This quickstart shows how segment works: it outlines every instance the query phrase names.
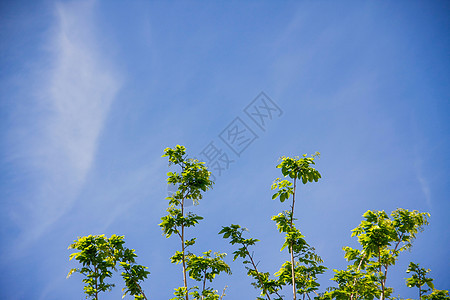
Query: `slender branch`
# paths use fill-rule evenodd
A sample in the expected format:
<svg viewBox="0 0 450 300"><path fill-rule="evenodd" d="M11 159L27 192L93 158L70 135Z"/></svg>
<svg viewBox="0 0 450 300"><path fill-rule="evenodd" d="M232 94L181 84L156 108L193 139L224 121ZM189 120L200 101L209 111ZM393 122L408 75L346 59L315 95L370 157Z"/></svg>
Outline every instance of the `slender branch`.
<svg viewBox="0 0 450 300"><path fill-rule="evenodd" d="M186 300L189 300L187 283L186 270L186 262L185 251L184 232L184 222L182 222L181 227L181 232L182 251L183 271L183 276L184 286L186 290ZM181 210L183 219L184 219L184 203L185 197L182 198L181 206Z"/></svg>
<svg viewBox="0 0 450 300"><path fill-rule="evenodd" d="M293 244L292 240L290 244L291 262L292 284L293 288L293 299L296 300L296 290L295 269L295 265L293 249ZM296 182L296 178L294 178L294 183L293 196L292 207L290 224L291 230L293 227L293 222L294 210L295 202Z"/></svg>
<svg viewBox="0 0 450 300"><path fill-rule="evenodd" d="M295 200L296 184L296 178L294 178L294 183L293 196L293 200L291 208L292 209L291 212L292 212L291 215L290 223L291 229L293 226L293 222L294 210Z"/></svg>
<svg viewBox="0 0 450 300"><path fill-rule="evenodd" d="M130 276L130 277L134 282L138 288L141 294L144 298L144 299L148 300L139 283L134 279ZM130 275L132 275L127 271L129 270L124 269L127 274Z"/></svg>
<svg viewBox="0 0 450 300"><path fill-rule="evenodd" d="M244 247L247 253L247 255L250 259L255 271L256 271L258 279L260 282L262 286L263 290L266 295L268 299L269 300L271 300L269 294L266 289L262 280L260 276L260 274L255 263L254 262L253 258L250 254L248 250L247 245L243 244Z"/></svg>
<svg viewBox="0 0 450 300"><path fill-rule="evenodd" d="M381 282L382 291L380 300L384 300L385 296L385 278L384 280L382 277ZM379 268L379 272L382 273L381 268L382 268L381 261L381 255L380 248L378 245L378 258ZM386 267L385 270L387 271Z"/></svg>
<svg viewBox="0 0 450 300"><path fill-rule="evenodd" d="M94 266L95 274L95 299L98 300L98 275L97 268L98 267Z"/></svg>
<svg viewBox="0 0 450 300"><path fill-rule="evenodd" d="M138 288L141 293L141 294L144 298L144 299L148 300L140 285L135 281L136 284Z"/></svg>
<svg viewBox="0 0 450 300"><path fill-rule="evenodd" d="M384 294L385 286L387 278L388 264L388 262L387 262L383 265L384 267L384 277L382 280L382 299L384 299ZM398 239L398 241L393 251L394 255L402 241L402 239L404 235L404 233L401 233ZM380 273L381 271L381 265L380 267ZM398 236L398 233L397 234Z"/></svg>
<svg viewBox="0 0 450 300"><path fill-rule="evenodd" d="M177 229L177 233L180 238L181 239L182 239L182 235L181 234L178 230L176 226L175 227L176 231Z"/></svg>
<svg viewBox="0 0 450 300"><path fill-rule="evenodd" d="M204 291L206 286L206 270L205 268L204 275L203 286L202 295ZM203 300L203 295L202 298Z"/></svg>
<svg viewBox="0 0 450 300"><path fill-rule="evenodd" d="M291 270L292 276L293 294L293 299L296 300L296 289L295 282L296 284L295 273L294 259L293 252L293 248L292 241L290 246L291 258Z"/></svg>
<svg viewBox="0 0 450 300"><path fill-rule="evenodd" d="M361 259L358 265L357 270L358 271L359 271L365 258L366 254L365 252ZM357 300L357 294L351 294L350 296L350 300L353 300L355 296ZM355 286L357 281L356 276L353 283L353 287Z"/></svg>
<svg viewBox="0 0 450 300"><path fill-rule="evenodd" d="M363 260L364 261L366 254L365 252L363 256L361 259L359 264L357 268L357 271L359 271L362 265Z"/></svg>
<svg viewBox="0 0 450 300"><path fill-rule="evenodd" d="M273 292L281 299L282 297L277 291Z"/></svg>

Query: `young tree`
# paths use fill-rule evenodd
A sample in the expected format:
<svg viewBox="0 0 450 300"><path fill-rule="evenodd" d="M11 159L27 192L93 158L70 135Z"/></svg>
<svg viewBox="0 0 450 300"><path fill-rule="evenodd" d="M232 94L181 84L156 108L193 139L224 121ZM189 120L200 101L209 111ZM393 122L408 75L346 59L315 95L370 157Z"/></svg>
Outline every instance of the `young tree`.
<svg viewBox="0 0 450 300"><path fill-rule="evenodd" d="M215 276L221 272L231 273L230 268L223 262L223 258L226 254L215 253L214 259L210 255L211 252L207 252L202 256L197 256L186 249L194 245L197 238L187 239L185 229L194 226L204 218L191 212L185 213L185 206L187 201L192 201L196 206L203 197L202 193L212 188L213 183L210 179L210 173L204 165L204 163L194 159L187 158L186 154L186 150L184 146L177 145L175 148L165 148L163 157L168 157L169 161L169 165L176 165L180 168L180 172L169 172L167 182L179 187L173 195L166 198L169 202L169 206L167 210L168 214L161 218L162 222L159 225L168 239L174 233L180 238L181 246L181 250L176 252L171 258L172 263L178 264L182 264L183 286L175 289L175 299L184 299L188 300L190 292L195 299L218 299L217 291L215 291L210 288L206 288L206 280L212 281ZM203 288L200 293L197 286L190 289L188 286L187 275L188 271L193 280L203 281Z"/></svg>
<svg viewBox="0 0 450 300"><path fill-rule="evenodd" d="M84 292L89 298L98 300L100 292L110 291L114 285L105 282L105 279L111 277L116 268L117 262L123 269L122 276L125 282L124 296L128 293L134 296L136 300L147 299L139 283L148 277L151 272L146 271L146 267L136 264L135 259L137 256L134 249L129 249L123 246L124 242L124 236L112 235L109 239L103 235L91 235L77 238L68 248L80 251L70 254L70 261L74 258L82 265L82 268L75 268L71 269L67 276L68 279L73 273L79 273L87 277L82 281L85 283Z"/></svg>
<svg viewBox="0 0 450 300"><path fill-rule="evenodd" d="M411 277L406 279L406 284L409 288L416 287L418 288L419 298L419 300L421 300L425 293L429 292L432 289L434 289L434 286L432 282L434 280L426 277L427 273L431 270L423 268L420 268L419 265L412 262L410 262L410 263L407 270L406 269L406 273L410 273L411 272L413 273ZM429 289L423 287L426 283L429 288Z"/></svg>
<svg viewBox="0 0 450 300"><path fill-rule="evenodd" d="M357 237L362 249L360 250L349 247L344 247L345 257L348 261L353 261L353 265L349 266L346 271L335 271L334 281L338 283L338 288L331 288L329 292L325 293L326 298L336 298L340 295L346 295L351 299L367 298L372 299L378 297L383 300L392 293L392 289L387 287L386 283L389 267L395 265L399 255L403 251L411 248L417 233L423 230L424 226L428 224L429 213L421 213L415 210L411 211L399 208L392 212L389 217L384 211L367 211L363 216L365 219L359 226L352 230L352 235Z"/></svg>
<svg viewBox="0 0 450 300"><path fill-rule="evenodd" d="M412 276L406 279L406 284L409 288L416 287L418 288L419 300L424 299L442 300L446 299L450 299L449 294L447 290L436 290L434 286L432 278L427 277L427 273L429 273L431 269L420 268L419 265L412 262L411 261L406 272L408 273L412 273ZM428 295L424 295L429 292L432 291L432 293ZM424 288L425 283L429 288Z"/></svg>
<svg viewBox="0 0 450 300"><path fill-rule="evenodd" d="M274 274L279 279L270 279L270 274L259 271L253 257L248 248L249 246L253 246L258 240L254 239L245 239L242 235L244 229L237 225L232 225L228 227L224 227L220 233L224 235L224 238L230 238L230 244L240 244L241 246L235 253L234 259L241 257L245 259L243 263L251 266L247 268L249 276L255 278L254 286L261 289L261 296L265 296L270 300L272 294L276 294L277 299L282 299L280 293L283 286L289 285L293 285L293 299L297 299L297 294L310 298L309 293L314 292L318 289L317 275L322 274L326 268L320 264L324 261L315 253L315 249L308 244L299 230L295 227L294 220L294 213L297 179L302 181L303 184L314 181L318 181L321 177L320 173L311 166L315 164L314 159L320 154L317 153L310 157L305 155L301 158L297 157L292 158L288 157L281 157L281 163L276 167L281 169L282 173L285 177L288 177L293 181L287 180L276 179L272 186L272 190L277 188L277 192L273 195L272 199L279 198L282 203L292 196L291 210L283 212L271 218L276 222L279 231L285 234L285 242L281 249L287 248L290 254L291 260L284 263L279 271Z"/></svg>
<svg viewBox="0 0 450 300"><path fill-rule="evenodd" d="M309 158L306 154L301 157L281 157L281 161L276 167L281 169L282 175L291 180L277 178L272 185L272 190L279 189L272 197L272 199L279 198L280 202L283 202L292 196L291 209L272 218L277 224L279 231L285 234L285 243L282 249L288 247L290 255L290 262L285 263L277 274L279 275L283 283L287 283L289 279L293 289L293 299L297 300L297 292L304 296L317 289L318 284L315 280L317 275L323 273L325 268L319 265L322 261L320 257L314 253L314 248L310 247L303 238L304 237L295 226L294 222L294 211L296 196L297 180L300 180L304 184L315 181L316 182L321 178L321 174L317 170L313 168L315 158L321 154L317 152ZM289 276L287 270L290 266L290 274Z"/></svg>

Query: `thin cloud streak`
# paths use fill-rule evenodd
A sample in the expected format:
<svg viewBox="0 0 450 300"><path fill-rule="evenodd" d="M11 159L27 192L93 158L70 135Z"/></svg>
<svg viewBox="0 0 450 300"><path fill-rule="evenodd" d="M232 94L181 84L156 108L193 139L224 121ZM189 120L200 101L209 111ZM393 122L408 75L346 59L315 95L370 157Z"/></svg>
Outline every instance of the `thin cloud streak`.
<svg viewBox="0 0 450 300"><path fill-rule="evenodd" d="M432 205L431 195L431 192L428 181L426 179L423 175L422 161L423 160L419 158L417 147L416 145L415 153L416 159L415 157L414 163L414 167L416 178L420 185L420 188L422 192L426 202L426 204L430 209Z"/></svg>
<svg viewBox="0 0 450 300"><path fill-rule="evenodd" d="M71 207L83 185L86 177L95 162L95 156L99 138L111 105L121 85L121 80L112 70L110 63L103 58L93 34L92 17L95 4L91 1L83 2L56 4L56 13L57 23L50 42L50 68L43 79L35 79L44 82L44 87L40 95L37 106L43 106L39 111L45 111L35 116L40 138L28 141L35 153L30 153L30 167L42 174L38 180L38 188L29 210L22 238L22 247L37 239ZM25 141L24 147L30 147Z"/></svg>
<svg viewBox="0 0 450 300"><path fill-rule="evenodd" d="M422 136L419 124L418 124L416 116L414 113L411 113L410 118L410 124L414 142L413 146L414 152L413 168L415 175L417 181L424 196L426 205L431 209L432 207L432 193L429 182L424 175L424 168L423 164L424 160L424 155L422 154L422 150L425 144L425 140Z"/></svg>

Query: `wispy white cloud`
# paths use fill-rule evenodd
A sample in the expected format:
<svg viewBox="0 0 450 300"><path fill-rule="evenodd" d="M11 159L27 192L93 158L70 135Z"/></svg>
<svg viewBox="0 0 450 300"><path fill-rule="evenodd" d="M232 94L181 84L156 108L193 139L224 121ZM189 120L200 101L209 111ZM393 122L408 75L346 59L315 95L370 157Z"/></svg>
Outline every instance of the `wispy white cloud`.
<svg viewBox="0 0 450 300"><path fill-rule="evenodd" d="M95 33L94 17L95 5L94 1L71 2L57 3L55 7L56 21L47 46L49 57L45 60L47 65L34 73L43 77L34 79L40 82L38 95L32 105L36 106L31 117L36 128L27 128L29 135L24 135L20 145L24 154L27 166L32 172L40 174L35 185L37 190L31 199L26 199L28 209L21 213L23 233L20 245L25 246L39 237L70 208L83 185L86 177L94 162L99 139L111 105L121 85L121 79L113 69L111 62L106 59L102 52L102 48Z"/></svg>
<svg viewBox="0 0 450 300"><path fill-rule="evenodd" d="M419 167L416 167L416 175L418 180L420 184L421 189L424 195L426 202L428 206L431 206L431 194L428 182L427 181L422 175Z"/></svg>
<svg viewBox="0 0 450 300"><path fill-rule="evenodd" d="M413 152L414 154L412 164L415 177L419 185L421 191L425 200L426 205L431 209L432 205L432 192L430 187L429 180L425 177L426 173L424 170L424 161L426 161L424 154L424 149L426 149L426 141L423 136L415 113L411 110L409 122L412 135L412 138L414 142L412 146Z"/></svg>
<svg viewBox="0 0 450 300"><path fill-rule="evenodd" d="M426 204L430 209L432 205L431 192L430 186L428 181L423 174L424 174L423 167L423 160L422 158L419 154L419 145L417 141L414 147L414 152L415 156L414 161L414 167L415 175L426 202ZM415 133L415 134L416 138L418 135L417 129Z"/></svg>

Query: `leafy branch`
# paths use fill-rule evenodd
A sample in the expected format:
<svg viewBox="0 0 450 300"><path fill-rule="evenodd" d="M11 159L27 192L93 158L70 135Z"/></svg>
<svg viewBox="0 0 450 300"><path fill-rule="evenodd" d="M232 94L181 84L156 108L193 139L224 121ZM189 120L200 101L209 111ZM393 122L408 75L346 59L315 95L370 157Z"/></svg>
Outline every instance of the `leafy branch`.
<svg viewBox="0 0 450 300"><path fill-rule="evenodd" d="M86 277L83 281L85 284L84 291L86 295L92 299L98 300L100 292L110 291L115 285L106 283L104 279L112 277L112 270L117 271L116 266L118 262L123 269L122 276L127 287L123 288L124 296L128 293L134 296L136 300L141 299L147 299L139 283L148 277L151 272L146 271L147 267L136 264L135 259L137 256L134 249L129 249L123 246L124 242L124 236L112 235L109 239L103 235L91 235L77 238L69 247L69 249L74 249L79 251L70 255L70 261L74 258L82 265L82 268L73 268L68 272L67 279L74 273L80 273Z"/></svg>
<svg viewBox="0 0 450 300"><path fill-rule="evenodd" d="M240 257L244 259L243 263L246 265L251 265L251 267L246 267L248 271L247 274L255 279L257 281L252 284L256 287L261 289L262 291L261 295L265 295L267 299L271 300L270 295L275 294L279 297L276 299L283 299L278 293L280 289L279 283L275 280L269 279L269 273L263 273L259 271L257 267L258 263L255 263L254 254L249 252L249 247L255 245L259 240L252 238L243 238L243 232L248 230L245 228L241 228L241 225L233 225L224 227L223 227L219 234L223 234L223 238L230 239L230 244L234 245L238 244L242 246L232 253L234 254L233 261Z"/></svg>

